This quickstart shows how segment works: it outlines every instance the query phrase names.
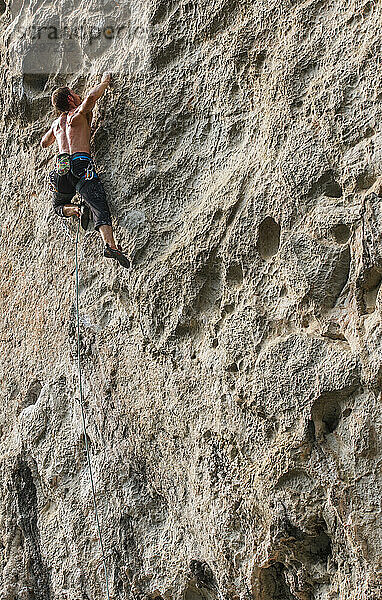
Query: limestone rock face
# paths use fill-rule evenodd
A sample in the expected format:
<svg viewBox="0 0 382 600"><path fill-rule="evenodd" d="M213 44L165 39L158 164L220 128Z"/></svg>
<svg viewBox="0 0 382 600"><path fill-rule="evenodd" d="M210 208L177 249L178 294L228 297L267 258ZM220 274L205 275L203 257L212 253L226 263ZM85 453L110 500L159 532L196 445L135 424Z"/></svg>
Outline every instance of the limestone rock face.
<svg viewBox="0 0 382 600"><path fill-rule="evenodd" d="M378 178L382 172L382 135L381 4L375 1L313 0L133 0L129 3L109 3L79 2L65 13L69 25L129 21L126 36L89 55L75 54L75 69L63 71L52 54L52 72L17 72L16 60L34 61L32 40L15 38L16 29L51 24L59 3L0 1L1 278L0 523L0 596L2 600L100 600L106 597L80 413L76 354L74 254L76 223L60 218L52 211L48 179L58 147L41 148L39 142L54 118L49 96L56 86L67 84L83 95L99 82L103 70L113 71L113 85L98 103L93 119L92 152L108 196L117 238L134 261L129 272L103 258L99 234L91 229L80 238L80 316L85 405L96 492L110 582L110 596L115 600L376 600L382 597L381 479L382 447L381 387L382 383L382 209Z"/></svg>

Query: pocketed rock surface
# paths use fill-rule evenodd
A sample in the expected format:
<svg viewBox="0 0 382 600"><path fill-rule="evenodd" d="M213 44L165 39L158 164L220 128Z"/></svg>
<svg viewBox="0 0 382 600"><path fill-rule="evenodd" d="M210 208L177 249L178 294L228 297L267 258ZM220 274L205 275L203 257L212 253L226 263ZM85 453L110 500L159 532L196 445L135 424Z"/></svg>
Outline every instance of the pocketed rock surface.
<svg viewBox="0 0 382 600"><path fill-rule="evenodd" d="M54 117L49 103L52 89L65 82L83 94L95 84L112 59L113 86L99 102L93 120L92 151L110 203L117 238L134 261L130 272L103 258L101 241L94 230L80 236L80 321L85 404L96 491L110 581L110 597L116 600L376 600L382 597L381 477L382 293L382 204L375 192L382 172L382 135L381 4L373 1L133 0L130 7L137 32L131 45L115 44L106 59L102 54L70 76L17 75L12 70L12 29L17 21L6 2L0 2L1 41L0 76L1 293L0 510L0 596L2 600L100 600L106 598L79 405L76 354L74 253L76 224L53 214L47 176L54 167L55 146L42 150L38 144ZM90 1L67 19L94 19Z"/></svg>

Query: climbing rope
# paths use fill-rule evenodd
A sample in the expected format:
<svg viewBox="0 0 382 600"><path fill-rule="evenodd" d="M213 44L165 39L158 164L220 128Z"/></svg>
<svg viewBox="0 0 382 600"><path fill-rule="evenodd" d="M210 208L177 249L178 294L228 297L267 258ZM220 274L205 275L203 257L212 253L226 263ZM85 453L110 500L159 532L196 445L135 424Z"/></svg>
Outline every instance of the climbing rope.
<svg viewBox="0 0 382 600"><path fill-rule="evenodd" d="M81 412L82 416L83 432L84 436L88 468L91 482L94 510L98 533L99 546L100 546L104 568L107 600L110 600L109 589L108 574L102 534L100 525L97 505L91 460L90 451L88 443L83 395L81 362L80 343L80 328L79 305L79 279L78 256L78 248L80 225L80 219L78 219L78 225L75 246L75 260L76 282L76 310L77 332L77 353L78 371L79 389Z"/></svg>

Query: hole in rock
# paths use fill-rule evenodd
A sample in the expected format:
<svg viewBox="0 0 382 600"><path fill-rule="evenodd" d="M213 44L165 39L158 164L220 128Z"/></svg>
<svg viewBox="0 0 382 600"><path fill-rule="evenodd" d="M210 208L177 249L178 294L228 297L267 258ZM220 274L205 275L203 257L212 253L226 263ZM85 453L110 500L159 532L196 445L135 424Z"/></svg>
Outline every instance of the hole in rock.
<svg viewBox="0 0 382 600"><path fill-rule="evenodd" d="M373 137L375 134L375 129L369 126L368 126L365 131L364 133L364 137L367 138Z"/></svg>
<svg viewBox="0 0 382 600"><path fill-rule="evenodd" d="M227 317L226 316L233 313L235 309L235 304L231 303L232 304L227 304L223 306L221 313L222 318L223 317Z"/></svg>
<svg viewBox="0 0 382 600"><path fill-rule="evenodd" d="M304 471L299 469L291 469L291 470L281 475L277 481L275 485L276 490L283 488L291 490L298 489L300 493L304 490L308 490L312 488L313 481L311 477Z"/></svg>
<svg viewBox="0 0 382 600"><path fill-rule="evenodd" d="M320 521L316 523L316 533L312 536L306 536L305 541L305 549L307 556L311 558L316 562L326 563L328 558L332 555L332 546L331 539L327 532L325 523Z"/></svg>
<svg viewBox="0 0 382 600"><path fill-rule="evenodd" d="M228 372L237 373L239 370L238 365L234 362L230 364L229 364L226 369Z"/></svg>
<svg viewBox="0 0 382 600"><path fill-rule="evenodd" d="M364 299L365 314L370 314L374 312L376 305L377 298L380 287L380 284L374 288L370 290L365 291L363 301Z"/></svg>
<svg viewBox="0 0 382 600"><path fill-rule="evenodd" d="M364 190L368 189L373 186L377 178L375 175L370 173L366 171L364 171L357 177L356 182L356 188L359 190Z"/></svg>
<svg viewBox="0 0 382 600"><path fill-rule="evenodd" d="M289 551L287 555L293 556L294 560L288 561L287 566L280 562L276 562L267 568L255 567L253 580L254 584L254 599L259 600L313 600L310 594L305 593L300 595L299 591L303 589L307 592L314 583L320 583L322 572L326 570L328 558L332 555L331 539L328 535L325 522L315 514L310 522L310 534L304 531L290 521L286 515L275 524L274 539L282 540L282 553L287 546ZM317 565L318 578L315 582L316 576L312 575L316 569L311 570L312 564ZM305 567L301 573L301 566Z"/></svg>
<svg viewBox="0 0 382 600"><path fill-rule="evenodd" d="M348 245L344 245L344 246L334 265L334 267L327 281L327 293L325 298L323 298L323 305L329 307L333 307L335 303L343 291L348 281L350 269L350 262L351 260L350 249Z"/></svg>
<svg viewBox="0 0 382 600"><path fill-rule="evenodd" d="M232 125L228 133L228 137L230 145L238 145L242 141L244 133L244 127L242 123L238 122Z"/></svg>
<svg viewBox="0 0 382 600"><path fill-rule="evenodd" d="M40 395L42 389L42 385L40 381L36 380L29 386L29 387L24 400L23 405L25 407L32 405L34 405L37 401Z"/></svg>
<svg viewBox="0 0 382 600"><path fill-rule="evenodd" d="M303 100L299 98L297 98L292 101L291 105L290 105L292 110L295 109L299 110L303 105Z"/></svg>
<svg viewBox="0 0 382 600"><path fill-rule="evenodd" d="M157 323L155 329L155 335L160 336L164 333L165 328L163 323Z"/></svg>
<svg viewBox="0 0 382 600"><path fill-rule="evenodd" d="M190 563L190 570L193 576L196 581L198 588L205 588L208 590L214 590L216 586L216 583L214 575L209 565L204 561L193 559ZM200 597L205 597L204 595Z"/></svg>
<svg viewBox="0 0 382 600"><path fill-rule="evenodd" d="M335 175L333 171L329 169L322 174L319 179L313 182L312 183L309 190L307 194L308 197L315 197L316 195L323 194L329 197L342 197L342 191L341 187L335 179Z"/></svg>
<svg viewBox="0 0 382 600"><path fill-rule="evenodd" d="M362 287L367 291L371 290L379 286L382 280L382 270L376 267L371 267L364 272L362 278L362 283L363 283Z"/></svg>
<svg viewBox="0 0 382 600"><path fill-rule="evenodd" d="M163 0L163 1L159 3L152 17L152 24L154 25L158 24L164 20L172 9L173 9L175 3L169 0Z"/></svg>
<svg viewBox="0 0 382 600"><path fill-rule="evenodd" d="M257 245L260 256L265 260L269 259L276 254L279 248L280 242L280 226L272 217L268 217L262 221L259 228L258 245Z"/></svg>
<svg viewBox="0 0 382 600"><path fill-rule="evenodd" d="M374 7L374 3L372 1L368 1L364 6L362 10L362 15L364 16L368 16L372 11Z"/></svg>
<svg viewBox="0 0 382 600"><path fill-rule="evenodd" d="M13 481L17 494L17 501L21 516L21 520L25 519L26 523L29 519L32 521L37 521L37 494L32 472L27 463L22 460L21 459L13 474Z"/></svg>
<svg viewBox="0 0 382 600"><path fill-rule="evenodd" d="M6 9L6 5L4 0L0 0L0 16L3 15Z"/></svg>
<svg viewBox="0 0 382 600"><path fill-rule="evenodd" d="M227 227L232 224L242 205L243 199L241 195L240 194L238 199L234 204L234 205L230 207L229 211L227 211L227 215L226 226Z"/></svg>
<svg viewBox="0 0 382 600"><path fill-rule="evenodd" d="M382 273L380 269L376 267L371 267L365 271L362 277L361 286L363 290L362 303L361 309L365 315L366 314L374 312L377 298L379 290L381 286L382 280Z"/></svg>
<svg viewBox="0 0 382 600"><path fill-rule="evenodd" d="M243 283L243 271L241 265L237 263L231 263L227 270L227 282L230 284L235 285L235 284L239 285Z"/></svg>
<svg viewBox="0 0 382 600"><path fill-rule="evenodd" d="M311 442L311 443L315 442L315 428L314 423L312 419L309 419L306 425L306 437L307 441Z"/></svg>
<svg viewBox="0 0 382 600"><path fill-rule="evenodd" d="M382 366L380 366L378 370L377 374L375 378L376 384L379 390L381 391L382 389Z"/></svg>
<svg viewBox="0 0 382 600"><path fill-rule="evenodd" d="M328 392L321 395L314 403L312 407L312 416L314 424L315 433L318 437L332 433L337 429L342 415L342 410L341 406L344 400L350 396L356 388L354 387L345 389Z"/></svg>
<svg viewBox="0 0 382 600"><path fill-rule="evenodd" d="M48 75L40 74L24 74L23 79L23 86L26 92L29 92L35 94L36 92L40 92L44 91L44 89L48 80Z"/></svg>
<svg viewBox="0 0 382 600"><path fill-rule="evenodd" d="M179 323L176 327L174 333L175 337L185 337L194 335L197 331L197 322L193 320L185 323Z"/></svg>
<svg viewBox="0 0 382 600"><path fill-rule="evenodd" d="M351 235L351 233L350 229L347 225L343 224L340 224L334 227L333 227L331 231L334 238L337 243L342 244L346 244L349 239Z"/></svg>
<svg viewBox="0 0 382 600"><path fill-rule="evenodd" d="M333 180L331 181L330 181L325 184L324 193L325 196L333 198L339 198L342 196L343 192L341 187L337 181Z"/></svg>
<svg viewBox="0 0 382 600"><path fill-rule="evenodd" d="M220 221L223 215L223 213L221 209L217 209L213 217L213 221Z"/></svg>
<svg viewBox="0 0 382 600"><path fill-rule="evenodd" d="M322 417L322 422L325 427L326 433L331 433L335 431L338 426L341 414L341 411L339 406L334 400L327 403L323 410Z"/></svg>
<svg viewBox="0 0 382 600"><path fill-rule="evenodd" d="M205 600L206 598L205 594L199 589L191 584L186 588L186 589L183 594L183 600Z"/></svg>
<svg viewBox="0 0 382 600"><path fill-rule="evenodd" d="M263 569L259 569L257 590L255 588L254 597L255 600L296 600L296 597L291 593L290 588L285 578L285 566L279 562L275 562L272 566Z"/></svg>
<svg viewBox="0 0 382 600"><path fill-rule="evenodd" d="M88 448L92 448L93 446L92 442L88 434L85 439L85 436L82 432L79 439L79 445L80 449L84 452L86 451L86 445ZM86 442L85 440L86 438ZM86 443L87 441L87 445Z"/></svg>
<svg viewBox="0 0 382 600"><path fill-rule="evenodd" d="M230 88L230 92L229 94L232 100L235 100L238 95L240 91L240 87L236 84L238 83L233 83ZM381 94L381 99L382 97L382 92Z"/></svg>
<svg viewBox="0 0 382 600"><path fill-rule="evenodd" d="M152 56L152 66L155 68L162 69L174 62L178 56L182 55L186 46L186 42L185 38L174 38L166 45L159 45L156 51Z"/></svg>
<svg viewBox="0 0 382 600"><path fill-rule="evenodd" d="M255 68L259 70L263 65L265 61L266 57L266 52L265 50L260 52L256 55L255 62Z"/></svg>

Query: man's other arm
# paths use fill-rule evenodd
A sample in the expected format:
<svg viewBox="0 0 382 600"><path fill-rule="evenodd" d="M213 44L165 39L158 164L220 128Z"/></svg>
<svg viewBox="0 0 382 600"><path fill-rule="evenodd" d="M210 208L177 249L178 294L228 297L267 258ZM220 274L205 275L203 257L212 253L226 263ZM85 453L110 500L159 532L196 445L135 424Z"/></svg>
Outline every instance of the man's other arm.
<svg viewBox="0 0 382 600"><path fill-rule="evenodd" d="M78 112L85 114L89 113L94 107L96 102L104 93L106 89L109 85L111 80L111 77L109 73L104 73L101 83L93 88L86 97L80 106Z"/></svg>
<svg viewBox="0 0 382 600"><path fill-rule="evenodd" d="M56 138L53 132L53 125L52 125L48 132L45 134L41 140L40 144L42 148L46 148L54 143Z"/></svg>

